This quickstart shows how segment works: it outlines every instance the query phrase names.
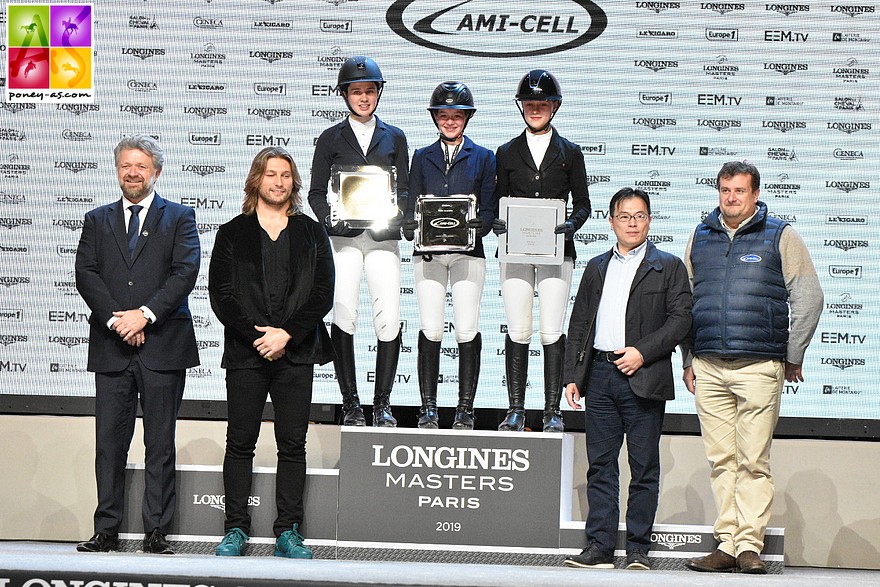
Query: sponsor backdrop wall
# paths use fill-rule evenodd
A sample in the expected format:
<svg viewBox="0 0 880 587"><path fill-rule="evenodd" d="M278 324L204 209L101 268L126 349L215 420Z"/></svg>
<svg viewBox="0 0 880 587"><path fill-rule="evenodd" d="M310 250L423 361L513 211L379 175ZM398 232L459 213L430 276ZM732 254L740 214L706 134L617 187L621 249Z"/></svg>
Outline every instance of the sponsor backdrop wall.
<svg viewBox="0 0 880 587"><path fill-rule="evenodd" d="M584 150L594 214L575 237L578 256L572 298L586 260L607 250L613 241L606 210L609 197L622 186L638 186L652 194L654 218L650 236L661 248L680 255L693 226L718 203L713 181L720 164L731 159L751 159L763 173L762 197L774 214L792 223L809 245L825 291L826 308L803 367L807 382L785 385L783 416L880 419L878 395L878 183L878 16L876 3L650 2L374 0L125 0L93 2L94 100L77 103L19 103L4 91L0 122L0 391L4 394L89 396L93 378L85 372L88 310L75 291L73 263L84 212L119 197L112 160L112 146L124 135L143 132L158 138L168 155L158 192L196 210L203 252L201 273L191 299L203 364L189 371L186 398L224 400L221 328L207 299L207 268L217 228L239 212L243 181L252 156L266 144L290 149L308 187L313 144L322 130L348 113L335 85L338 67L348 55L367 54L377 59L388 82L377 114L407 132L411 151L437 138L426 108L432 89L442 80L461 80L472 88L478 110L467 131L472 140L493 149L522 131L523 123L512 99L520 77L531 68L551 69L562 85L564 101L554 125ZM506 407L502 350L505 330L496 259L490 257L481 315L484 355L477 407ZM413 288L411 244L402 241L403 282L401 296L404 343L392 403L417 406L416 343L419 320ZM366 293L357 335L362 396L371 396L375 347ZM457 348L451 322L442 345L440 404L454 405L457 385ZM315 403L339 402L332 365L316 369ZM541 347L535 335L527 407L541 407ZM29 23L4 17L0 50L5 62ZM693 413L691 396L681 387L670 413ZM486 251L495 251L495 236L487 237Z"/></svg>

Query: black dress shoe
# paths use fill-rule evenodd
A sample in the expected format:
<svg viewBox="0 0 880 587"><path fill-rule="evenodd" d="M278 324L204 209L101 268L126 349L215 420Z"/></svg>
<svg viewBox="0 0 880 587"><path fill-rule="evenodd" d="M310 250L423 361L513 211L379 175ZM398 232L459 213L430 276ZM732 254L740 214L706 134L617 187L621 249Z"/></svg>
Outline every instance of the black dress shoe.
<svg viewBox="0 0 880 587"><path fill-rule="evenodd" d="M118 538L105 533L95 533L88 541L80 542L77 546L77 551L82 552L101 552L118 551Z"/></svg>
<svg viewBox="0 0 880 587"><path fill-rule="evenodd" d="M167 540L165 535L157 529L154 529L153 531L145 535L143 543L143 552L154 554L174 554L174 552Z"/></svg>

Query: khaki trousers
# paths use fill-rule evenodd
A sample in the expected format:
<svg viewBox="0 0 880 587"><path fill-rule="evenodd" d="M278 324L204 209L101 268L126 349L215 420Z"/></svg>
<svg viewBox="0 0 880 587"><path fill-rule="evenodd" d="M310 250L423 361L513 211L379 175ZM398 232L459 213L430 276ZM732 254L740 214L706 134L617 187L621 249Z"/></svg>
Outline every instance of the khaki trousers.
<svg viewBox="0 0 880 587"><path fill-rule="evenodd" d="M700 421L705 451L711 466L711 485L718 513L713 532L721 550L734 557L745 551L762 552L764 544L764 533L769 521L774 490L769 461L772 437L779 415L781 392L784 380L784 364L779 360L696 358L693 362L696 384L696 406Z"/></svg>

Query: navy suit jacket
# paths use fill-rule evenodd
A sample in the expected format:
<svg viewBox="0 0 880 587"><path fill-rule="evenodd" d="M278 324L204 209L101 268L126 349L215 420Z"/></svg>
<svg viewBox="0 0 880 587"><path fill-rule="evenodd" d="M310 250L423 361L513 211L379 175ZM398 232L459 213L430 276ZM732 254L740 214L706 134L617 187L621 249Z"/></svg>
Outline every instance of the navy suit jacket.
<svg viewBox="0 0 880 587"><path fill-rule="evenodd" d="M75 261L77 289L91 311L88 370L95 372L112 372L124 370L136 353L147 368L156 371L179 370L199 365L199 357L187 298L196 283L200 261L200 247L194 212L191 208L166 200L156 194L148 211L133 257L129 252L122 200L96 208L86 214ZM134 309L145 305L156 315L156 321L144 328L145 342L141 347L131 346L106 325L114 311Z"/></svg>
<svg viewBox="0 0 880 587"><path fill-rule="evenodd" d="M629 294L625 320L625 345L637 348L644 358L644 365L629 378L631 390L639 397L657 400L669 400L674 398L674 382L671 363L671 355L675 348L690 333L692 298L687 272L681 259L671 254L661 251L648 241L645 256L634 277ZM590 260L584 271L570 319L564 365L563 384L576 383L582 396L586 394L592 360L592 352L595 335L595 321L612 250Z"/></svg>
<svg viewBox="0 0 880 587"><path fill-rule="evenodd" d="M366 156L363 152L347 118L325 130L318 138L313 156L311 172L311 182L308 197L308 202L319 222L323 222L330 213L327 195L332 165L361 165L396 166L397 207L404 212L407 208L408 192L409 154L406 137L401 129L385 123L376 117L376 125ZM393 229L369 231L376 241L400 239L400 227ZM357 229L352 229L349 236L356 236L364 231Z"/></svg>
<svg viewBox="0 0 880 587"><path fill-rule="evenodd" d="M285 348L285 359L298 364L325 364L334 358L332 345L323 319L332 307L335 278L335 269L329 240L323 228L311 218L302 214L289 217L287 230L290 247L290 274L283 315L279 323L270 324L267 287L263 266L260 227L256 214L246 215L242 214L220 227L216 237L209 268L209 291L212 308L224 327L224 352L221 366L225 369L262 367L266 363L253 346L253 342L264 335L254 326L271 326L284 329L291 337Z"/></svg>

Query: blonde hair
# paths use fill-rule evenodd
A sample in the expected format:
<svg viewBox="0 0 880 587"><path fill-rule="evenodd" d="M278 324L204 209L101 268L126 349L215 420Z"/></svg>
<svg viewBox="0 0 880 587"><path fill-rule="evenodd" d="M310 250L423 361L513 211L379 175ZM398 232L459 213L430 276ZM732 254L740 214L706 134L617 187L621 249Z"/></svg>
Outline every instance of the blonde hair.
<svg viewBox="0 0 880 587"><path fill-rule="evenodd" d="M269 159L278 158L286 160L291 165L293 184L290 199L290 205L287 211L288 216L292 216L301 212L302 205L300 193L302 186L302 180L294 160L288 151L280 147L266 147L257 153L253 160L245 182L244 191L245 195L242 205L242 212L246 215L254 214L259 200L259 188Z"/></svg>

